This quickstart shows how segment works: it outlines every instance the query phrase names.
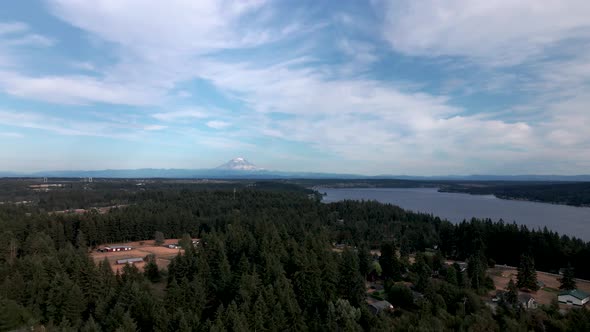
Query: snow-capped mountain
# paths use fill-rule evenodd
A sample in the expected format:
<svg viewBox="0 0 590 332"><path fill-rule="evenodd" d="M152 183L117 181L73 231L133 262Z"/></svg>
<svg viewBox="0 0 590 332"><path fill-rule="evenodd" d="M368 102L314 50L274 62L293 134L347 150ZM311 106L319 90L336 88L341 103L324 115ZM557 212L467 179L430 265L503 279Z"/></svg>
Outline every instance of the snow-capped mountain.
<svg viewBox="0 0 590 332"><path fill-rule="evenodd" d="M245 171L253 171L264 170L261 168L259 168L245 159L246 158L238 157L231 160L224 164L217 167L216 169L222 170Z"/></svg>

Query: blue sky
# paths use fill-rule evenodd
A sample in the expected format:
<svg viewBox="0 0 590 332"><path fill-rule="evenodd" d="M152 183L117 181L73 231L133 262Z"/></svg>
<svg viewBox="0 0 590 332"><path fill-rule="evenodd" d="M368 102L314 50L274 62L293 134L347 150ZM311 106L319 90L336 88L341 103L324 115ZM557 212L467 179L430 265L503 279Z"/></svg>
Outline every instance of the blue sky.
<svg viewBox="0 0 590 332"><path fill-rule="evenodd" d="M508 1L430 0L416 1L304 1L180 0L158 1L124 0L25 0L6 3L0 12L0 170L18 171L123 168L210 168L241 155L265 169L378 174L442 175L451 174L575 174L590 173L590 1Z"/></svg>

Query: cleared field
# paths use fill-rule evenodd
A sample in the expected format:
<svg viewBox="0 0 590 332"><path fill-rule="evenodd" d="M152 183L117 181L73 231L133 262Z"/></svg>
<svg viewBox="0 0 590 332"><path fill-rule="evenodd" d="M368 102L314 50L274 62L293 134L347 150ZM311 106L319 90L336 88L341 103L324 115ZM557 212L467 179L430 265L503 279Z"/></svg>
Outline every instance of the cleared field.
<svg viewBox="0 0 590 332"><path fill-rule="evenodd" d="M114 272L119 271L123 268L124 264L117 264L116 260L130 258L143 258L151 254L155 255L157 264L160 269L167 268L170 262L179 252L182 253L183 249L171 249L164 246L165 245L178 243L179 239L165 239L164 245L155 245L153 240L139 241L114 244L108 244L112 246L125 245L133 247L133 249L129 251L111 252L104 252L92 251L91 256L96 263L102 261L107 258ZM133 264L142 272L145 264L144 262L143 262Z"/></svg>
<svg viewBox="0 0 590 332"><path fill-rule="evenodd" d="M543 283L544 287L535 292L531 293L538 303L543 304L550 304L553 298L556 298L559 292L559 288L560 284L558 280L560 276L544 272L537 271L537 280ZM517 278L517 269L513 267L495 266L497 267L488 269L488 274L493 280L497 291L498 290L506 290L508 283L511 278L516 282ZM586 281L576 280L577 286L580 290L590 293L590 282ZM570 306L560 304L560 307L566 309L572 307Z"/></svg>

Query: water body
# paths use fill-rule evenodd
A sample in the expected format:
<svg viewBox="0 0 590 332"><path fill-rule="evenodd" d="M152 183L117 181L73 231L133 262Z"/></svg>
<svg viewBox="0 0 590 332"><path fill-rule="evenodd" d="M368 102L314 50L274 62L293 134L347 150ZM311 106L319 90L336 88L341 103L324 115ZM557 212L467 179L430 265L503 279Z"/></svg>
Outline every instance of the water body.
<svg viewBox="0 0 590 332"><path fill-rule="evenodd" d="M564 234L577 237L586 241L590 241L590 208L543 203L499 199L492 195L474 195L459 193L449 193L439 192L434 188L402 188L338 189L322 188L318 190L327 194L322 201L327 203L344 200L374 200L384 203L390 203L410 211L432 214L453 222L460 222L465 219L469 221L472 217L481 218L489 218L495 221L501 220L526 225L530 228L541 228L545 226L549 229Z"/></svg>

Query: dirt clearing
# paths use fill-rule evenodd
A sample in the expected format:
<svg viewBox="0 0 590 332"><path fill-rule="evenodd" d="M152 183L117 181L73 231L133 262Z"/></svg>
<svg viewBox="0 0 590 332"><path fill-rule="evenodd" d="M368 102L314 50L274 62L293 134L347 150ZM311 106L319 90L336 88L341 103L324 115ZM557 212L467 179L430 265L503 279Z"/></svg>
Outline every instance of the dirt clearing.
<svg viewBox="0 0 590 332"><path fill-rule="evenodd" d="M183 252L183 249L172 249L165 246L171 244L176 244L180 241L177 239L166 239L163 245L155 245L153 240L140 241L112 244L107 245L110 246L130 246L134 248L128 251L110 252L99 252L95 250L90 254L96 264L97 263L107 258L114 272L119 271L123 268L124 264L117 264L117 260L131 258L144 258L149 255L155 255L157 264L160 269L167 268L171 260L178 254ZM146 262L141 262L133 264L142 272Z"/></svg>
<svg viewBox="0 0 590 332"><path fill-rule="evenodd" d="M559 293L560 282L558 281L559 275L552 274L544 272L537 271L537 280L542 283L542 287L537 292L531 292L531 294L539 304L550 304L553 298L556 298ZM517 279L517 268L512 267L495 266L497 267L488 269L488 274L493 280L497 290L505 290L509 281L512 277L515 283ZM590 293L590 282L576 279L577 288L583 291ZM560 305L560 307L566 308L570 308L570 306Z"/></svg>

